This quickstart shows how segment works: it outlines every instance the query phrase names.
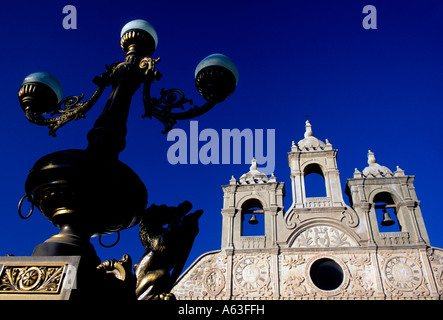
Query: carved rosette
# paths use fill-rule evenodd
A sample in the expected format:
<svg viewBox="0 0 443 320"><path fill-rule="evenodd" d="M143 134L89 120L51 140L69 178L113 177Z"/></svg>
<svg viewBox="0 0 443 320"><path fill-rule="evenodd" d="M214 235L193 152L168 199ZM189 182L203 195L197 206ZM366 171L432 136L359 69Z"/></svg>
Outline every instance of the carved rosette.
<svg viewBox="0 0 443 320"><path fill-rule="evenodd" d="M0 276L0 295L3 293L29 293L33 292L38 293L53 293L57 294L60 289L65 266L5 266Z"/></svg>

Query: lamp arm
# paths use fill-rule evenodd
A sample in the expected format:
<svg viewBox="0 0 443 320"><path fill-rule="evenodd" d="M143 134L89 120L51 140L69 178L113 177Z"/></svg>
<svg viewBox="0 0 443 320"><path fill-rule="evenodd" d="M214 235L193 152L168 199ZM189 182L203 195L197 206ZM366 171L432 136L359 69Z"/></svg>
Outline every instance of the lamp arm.
<svg viewBox="0 0 443 320"><path fill-rule="evenodd" d="M171 113L172 116L177 120L186 120L194 118L199 116L207 112L213 108L216 104L215 102L211 102L207 101L204 105L200 106L195 106L188 110L184 112L180 113Z"/></svg>
<svg viewBox="0 0 443 320"><path fill-rule="evenodd" d="M72 95L64 98L58 103L56 109L50 113L50 118L46 118L39 114L33 113L28 107L25 111L25 115L28 120L34 124L42 126L47 126L49 129L49 135L55 137L58 129L73 120L77 120L81 118L85 118L86 113L91 109L102 94L106 87L110 85L110 80L109 76L114 68L115 64L110 66L106 66L107 70L101 75L94 78L93 81L97 86L97 88L89 100L83 102L84 94L77 96Z"/></svg>
<svg viewBox="0 0 443 320"><path fill-rule="evenodd" d="M150 118L154 117L164 124L165 129L161 132L165 134L170 131L177 122L177 120L185 120L194 118L207 112L215 106L216 102L207 102L201 107L196 106L192 107L186 111L180 112L171 112L175 109L180 109L184 110L186 104L193 105L193 101L186 98L184 94L181 90L176 88L167 90L161 89L160 94L160 98L151 98L151 86L154 80L159 80L159 77L155 75L154 69L151 69L151 73L147 71L143 89L143 100L145 112L142 116L143 118L147 117Z"/></svg>

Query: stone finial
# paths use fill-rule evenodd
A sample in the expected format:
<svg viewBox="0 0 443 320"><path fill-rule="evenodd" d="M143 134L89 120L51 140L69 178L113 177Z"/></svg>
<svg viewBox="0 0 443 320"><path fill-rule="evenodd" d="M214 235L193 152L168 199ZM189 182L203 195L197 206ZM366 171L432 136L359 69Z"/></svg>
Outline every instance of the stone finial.
<svg viewBox="0 0 443 320"><path fill-rule="evenodd" d="M251 162L250 170L239 178L239 184L248 184L265 183L269 180L266 174L260 172L257 167L257 161L254 157Z"/></svg>
<svg viewBox="0 0 443 320"><path fill-rule="evenodd" d="M384 166L379 165L376 160L374 153L370 150L368 150L368 161L367 161L369 166L364 169L363 171L363 175L366 176L371 175L375 177L380 177L388 175L392 175L392 174L391 170Z"/></svg>
<svg viewBox="0 0 443 320"><path fill-rule="evenodd" d="M275 176L273 172L271 176L268 181L269 182L276 182L277 181Z"/></svg>
<svg viewBox="0 0 443 320"><path fill-rule="evenodd" d="M256 171L258 172L257 166L257 162L255 158L253 158L251 162L250 171L251 172L256 172Z"/></svg>
<svg viewBox="0 0 443 320"><path fill-rule="evenodd" d="M404 170L403 170L398 166L396 166L396 170L397 169L394 173L394 176L405 176Z"/></svg>
<svg viewBox="0 0 443 320"><path fill-rule="evenodd" d="M299 150L302 151L311 151L324 150L325 146L325 143L316 138L313 133L311 124L310 124L309 120L306 121L304 139L300 140L297 144ZM295 148L292 148L291 151L295 150ZM329 145L328 148L333 146Z"/></svg>
<svg viewBox="0 0 443 320"><path fill-rule="evenodd" d="M306 122L305 128L306 130L304 136L306 138L313 136L312 126L309 121L308 119Z"/></svg>
<svg viewBox="0 0 443 320"><path fill-rule="evenodd" d="M367 161L369 165L372 165L376 163L377 162L374 154L371 150L368 150L368 155L367 153L368 160L369 161Z"/></svg>
<svg viewBox="0 0 443 320"><path fill-rule="evenodd" d="M332 145L328 139L325 139L326 144L325 146L325 150L332 150Z"/></svg>

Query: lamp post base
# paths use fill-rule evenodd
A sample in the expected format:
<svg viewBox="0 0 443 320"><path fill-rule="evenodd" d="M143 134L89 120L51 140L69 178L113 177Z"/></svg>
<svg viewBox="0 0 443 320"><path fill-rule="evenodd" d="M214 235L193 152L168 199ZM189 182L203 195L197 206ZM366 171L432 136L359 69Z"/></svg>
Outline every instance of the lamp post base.
<svg viewBox="0 0 443 320"><path fill-rule="evenodd" d="M77 272L77 289L73 290L72 299L95 299L99 298L128 300L135 299L135 283L129 274L126 280L117 279L110 271L97 267L102 263L90 241L91 236L116 232L136 225L145 209L147 201L147 193L146 188L140 179L130 168L120 161L116 160L107 162L94 158L87 150L66 150L50 154L38 160L32 169L25 184L26 196L55 226L59 228L60 232L34 248L32 256L81 256Z"/></svg>
<svg viewBox="0 0 443 320"><path fill-rule="evenodd" d="M93 264L98 265L100 261L93 246L89 241L90 236L81 236L75 233L70 225L63 225L59 233L53 236L44 242L35 247L32 256L81 256L91 261Z"/></svg>
<svg viewBox="0 0 443 320"><path fill-rule="evenodd" d="M92 244L87 240L74 234L67 233L67 228L62 228L61 232L35 247L32 256L46 257L75 256L79 256L80 260L76 271L74 284L69 300L92 301L103 300L136 301L135 290L135 279L132 273L127 272L122 280L116 277L113 272L100 267L102 264Z"/></svg>

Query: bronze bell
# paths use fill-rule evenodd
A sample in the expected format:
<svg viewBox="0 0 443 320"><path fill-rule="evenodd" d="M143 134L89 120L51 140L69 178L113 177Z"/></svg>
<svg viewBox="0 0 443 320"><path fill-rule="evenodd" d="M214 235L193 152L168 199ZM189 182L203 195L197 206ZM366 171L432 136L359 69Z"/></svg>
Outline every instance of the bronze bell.
<svg viewBox="0 0 443 320"><path fill-rule="evenodd" d="M258 224L258 221L255 215L253 214L249 220L249 222L248 220L249 224L254 225Z"/></svg>
<svg viewBox="0 0 443 320"><path fill-rule="evenodd" d="M385 208L383 211L383 219L381 223L382 226L391 226L396 223L394 222L396 221L392 220L389 214Z"/></svg>

